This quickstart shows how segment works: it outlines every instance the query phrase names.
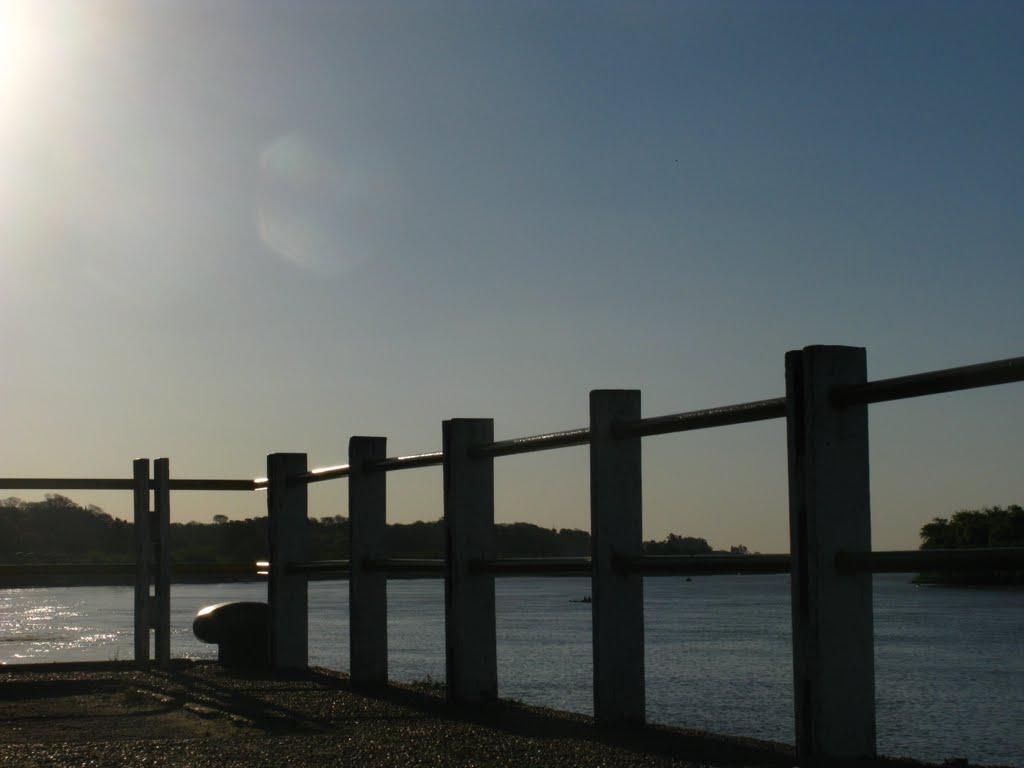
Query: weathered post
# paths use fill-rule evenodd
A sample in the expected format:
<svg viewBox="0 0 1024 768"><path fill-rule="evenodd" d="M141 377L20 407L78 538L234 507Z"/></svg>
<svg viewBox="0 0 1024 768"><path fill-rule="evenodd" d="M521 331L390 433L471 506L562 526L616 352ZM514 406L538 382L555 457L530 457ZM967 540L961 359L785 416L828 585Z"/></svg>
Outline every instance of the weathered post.
<svg viewBox="0 0 1024 768"><path fill-rule="evenodd" d="M865 349L833 346L814 346L786 354L786 386L792 571L792 611L795 709L797 749L801 765L831 764L869 759L876 755L874 696L872 578L869 573L837 572L835 557L840 550L866 552L871 548L867 405L836 408L830 400L833 389L866 382Z"/></svg>
<svg viewBox="0 0 1024 768"><path fill-rule="evenodd" d="M305 473L307 466L306 454L292 453L280 453L267 456L270 569L268 592L270 627L270 656L272 666L277 669L305 669L308 665L308 611L307 574L289 572L288 563L306 561L308 548L307 507L307 485L301 482L289 482L289 478Z"/></svg>
<svg viewBox="0 0 1024 768"><path fill-rule="evenodd" d="M153 486L154 512L150 533L152 538L155 557L154 580L154 596L150 618L155 635L154 645L155 659L159 667L166 668L170 663L170 551L169 546L170 526L169 458L159 458L153 461Z"/></svg>
<svg viewBox="0 0 1024 768"><path fill-rule="evenodd" d="M455 419L443 422L444 517L446 534L445 597L446 674L449 701L463 704L497 699L497 663L494 576L471 568L472 560L493 559L495 555L494 528L493 457L471 457L471 446L493 443L493 419Z"/></svg>
<svg viewBox="0 0 1024 768"><path fill-rule="evenodd" d="M366 686L384 685L387 681L387 594L386 574L366 569L366 561L386 556L386 476L385 472L366 469L369 461L386 457L386 438L353 436L349 442L349 472L348 479L350 542L349 565L349 599L350 659L351 679L354 684Z"/></svg>
<svg viewBox="0 0 1024 768"><path fill-rule="evenodd" d="M595 717L599 722L640 723L645 722L645 696L643 586L642 576L627 572L622 566L623 559L642 555L642 483L640 438L617 439L611 434L614 422L634 421L640 419L640 392L633 390L596 390L590 394L590 458L594 707Z"/></svg>
<svg viewBox="0 0 1024 768"><path fill-rule="evenodd" d="M150 532L150 493L149 484L150 464L149 459L140 458L133 461L133 509L136 565L134 599L134 659L136 665L143 668L149 666L150 656L150 643L151 611L150 586L152 582L153 562L153 550Z"/></svg>

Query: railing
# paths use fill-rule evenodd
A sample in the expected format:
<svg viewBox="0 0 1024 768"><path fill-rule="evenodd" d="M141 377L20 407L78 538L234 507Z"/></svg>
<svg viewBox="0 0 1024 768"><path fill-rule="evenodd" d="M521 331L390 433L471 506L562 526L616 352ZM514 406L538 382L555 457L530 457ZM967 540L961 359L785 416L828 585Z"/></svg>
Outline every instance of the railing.
<svg viewBox="0 0 1024 768"><path fill-rule="evenodd" d="M135 564L32 564L0 565L0 576L127 574L134 573L134 660L141 666L148 666L151 656L151 630L153 634L152 655L159 666L168 666L170 659L170 585L171 568L169 548L170 514L170 491L251 491L265 488L265 481L220 479L170 479L168 458L158 458L152 462L152 477L149 458L133 460L133 477L129 479L99 478L0 478L0 488L42 490L129 490L134 493L133 514L135 545ZM254 573L253 564L198 564L182 563L173 565L174 573L213 575Z"/></svg>
<svg viewBox="0 0 1024 768"><path fill-rule="evenodd" d="M141 556L136 589L136 656L148 659L148 629L164 609L166 591L148 599L154 565L167 560L144 543L153 539L159 551L167 537L147 532L149 490L156 492L156 531L165 530L168 490L267 490L271 563L269 585L271 660L277 668L305 668L308 662L307 580L310 573L348 573L350 596L350 669L355 685L378 685L387 682L386 578L390 575L433 574L445 576L446 687L453 702L468 703L497 698L494 577L502 575L576 573L592 577L594 712L598 722L644 722L643 576L685 573L791 573L796 746L802 764L875 756L874 666L871 572L994 568L1024 570L1024 548L944 551L872 552L870 546L867 404L1024 380L1024 357L868 383L863 348L817 346L786 354L786 397L651 418L641 418L639 391L592 391L588 428L495 442L491 419L454 419L442 423L442 451L388 458L384 437L351 437L348 464L308 470L305 454L270 454L266 480L169 480L165 460L157 460L154 479L138 460L133 481L0 480L0 488L133 488ZM739 556L647 556L642 554L641 439L648 436L783 418L787 419L791 554ZM498 457L584 444L590 450L591 552L590 558L499 558L495 557L493 460ZM389 557L385 546L387 472L441 465L444 471L445 559L414 560ZM350 559L310 561L307 555L307 484L347 477L349 481ZM158 586L166 568L156 565Z"/></svg>

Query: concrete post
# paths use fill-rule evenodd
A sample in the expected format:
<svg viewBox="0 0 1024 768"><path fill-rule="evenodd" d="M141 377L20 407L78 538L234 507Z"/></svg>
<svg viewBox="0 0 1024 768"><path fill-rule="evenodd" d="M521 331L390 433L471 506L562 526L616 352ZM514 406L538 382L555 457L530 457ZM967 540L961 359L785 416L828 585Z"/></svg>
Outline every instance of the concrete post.
<svg viewBox="0 0 1024 768"><path fill-rule="evenodd" d="M134 599L134 658L136 666L144 668L149 666L151 614L150 587L153 571L153 550L150 532L150 493L149 484L150 464L149 459L140 458L133 461L133 509L136 565Z"/></svg>
<svg viewBox="0 0 1024 768"><path fill-rule="evenodd" d="M642 576L628 573L620 566L620 559L642 555L642 483L640 438L617 439L612 436L612 424L617 421L632 421L640 418L640 392L631 390L597 390L590 394L590 475L591 497L593 660L595 718L600 722L641 723L645 722L645 697L643 583Z"/></svg>
<svg viewBox="0 0 1024 768"><path fill-rule="evenodd" d="M829 397L833 389L866 382L865 349L845 347L815 346L786 354L786 385L792 572L792 612L797 749L801 765L822 765L871 759L876 753L873 647L872 578L869 573L840 573L834 565L839 550L869 552L871 544L867 405L836 408Z"/></svg>
<svg viewBox="0 0 1024 768"><path fill-rule="evenodd" d="M471 458L469 451L472 446L493 443L493 419L454 419L443 423L444 481L444 514L446 537L445 592L446 675L449 700L461 704L495 700L497 696L496 628L494 578L489 574L474 572L470 563L475 559L493 559L495 555L494 522L493 458Z"/></svg>
<svg viewBox="0 0 1024 768"><path fill-rule="evenodd" d="M306 573L288 573L288 563L306 561L308 556L307 487L305 483L289 483L288 478L304 473L307 468L306 454L292 453L269 454L267 467L268 485L269 545L271 566L268 589L270 628L270 657L274 669L306 669L308 665L308 602Z"/></svg>
<svg viewBox="0 0 1024 768"><path fill-rule="evenodd" d="M170 526L169 458L157 458L153 464L154 490L154 516L150 533L152 538L155 557L154 579L155 591L150 618L155 634L154 648L156 663L162 668L168 668L170 660Z"/></svg>
<svg viewBox="0 0 1024 768"><path fill-rule="evenodd" d="M350 658L351 679L354 685L369 686L384 685L387 681L388 648L387 643L387 586L385 574L366 570L365 560L386 557L386 472L366 470L366 462L386 457L386 437L351 437L349 444L349 474L348 479L350 542L349 562Z"/></svg>

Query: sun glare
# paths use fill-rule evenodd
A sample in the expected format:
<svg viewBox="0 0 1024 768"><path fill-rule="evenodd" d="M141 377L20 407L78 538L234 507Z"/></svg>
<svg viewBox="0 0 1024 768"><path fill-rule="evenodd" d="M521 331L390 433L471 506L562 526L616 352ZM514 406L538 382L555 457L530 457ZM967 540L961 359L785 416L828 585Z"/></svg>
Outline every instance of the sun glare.
<svg viewBox="0 0 1024 768"><path fill-rule="evenodd" d="M7 113L16 105L20 103L37 88L44 88L47 78L52 75L55 59L54 48L60 44L53 34L63 25L59 23L57 6L26 0L3 0L0 4L0 97L3 101L5 122L12 116Z"/></svg>
<svg viewBox="0 0 1024 768"><path fill-rule="evenodd" d="M13 121L24 125L37 125L46 118L47 108L68 97L65 86L80 75L94 53L103 50L110 42L111 34L119 28L121 15L108 5L67 0L0 0L0 123L9 129Z"/></svg>

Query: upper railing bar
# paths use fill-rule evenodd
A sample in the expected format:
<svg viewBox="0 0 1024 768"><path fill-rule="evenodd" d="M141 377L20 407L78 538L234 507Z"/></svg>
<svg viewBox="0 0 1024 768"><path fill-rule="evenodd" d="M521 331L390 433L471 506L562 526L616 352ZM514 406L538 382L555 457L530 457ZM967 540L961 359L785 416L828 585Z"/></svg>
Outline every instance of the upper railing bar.
<svg viewBox="0 0 1024 768"><path fill-rule="evenodd" d="M990 362L874 381L832 391L832 401L838 407L888 401L996 385L1024 381L1024 356Z"/></svg>
<svg viewBox="0 0 1024 768"><path fill-rule="evenodd" d="M471 451L471 455L476 458L494 457L521 454L571 446L584 445L590 443L590 428L581 428L571 430L494 442L489 444L475 446Z"/></svg>
<svg viewBox="0 0 1024 768"><path fill-rule="evenodd" d="M348 476L350 472L350 467L346 464L312 469L306 472L288 478L288 482L296 484L304 483L309 484Z"/></svg>
<svg viewBox="0 0 1024 768"><path fill-rule="evenodd" d="M223 491L252 491L260 489L260 485L256 480L248 479L243 480L225 479L178 479L170 478L169 483L170 490Z"/></svg>
<svg viewBox="0 0 1024 768"><path fill-rule="evenodd" d="M617 424L613 426L613 435L617 438L641 437L702 429L781 418L785 417L785 398L780 397L733 405L662 416L646 418L633 422Z"/></svg>
<svg viewBox="0 0 1024 768"><path fill-rule="evenodd" d="M89 478L0 478L0 488L13 489L69 490L73 489L94 490L133 490L133 479Z"/></svg>
<svg viewBox="0 0 1024 768"><path fill-rule="evenodd" d="M376 461L367 462L366 469L372 471L392 471L442 465L443 461L443 452L435 452L386 458Z"/></svg>
<svg viewBox="0 0 1024 768"><path fill-rule="evenodd" d="M133 480L114 478L0 478L0 488L5 489L70 490L133 490ZM246 479L170 479L169 484L170 490L233 491L252 491L260 489L261 485L258 480ZM155 480L148 483L150 488L154 488Z"/></svg>

